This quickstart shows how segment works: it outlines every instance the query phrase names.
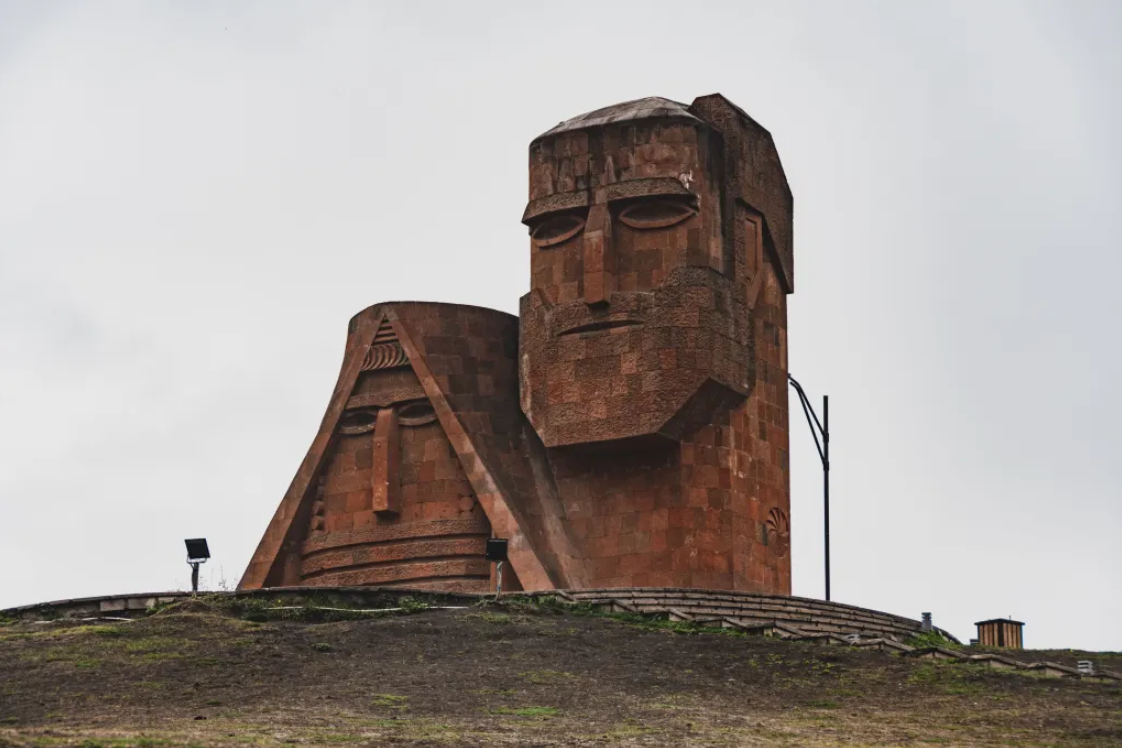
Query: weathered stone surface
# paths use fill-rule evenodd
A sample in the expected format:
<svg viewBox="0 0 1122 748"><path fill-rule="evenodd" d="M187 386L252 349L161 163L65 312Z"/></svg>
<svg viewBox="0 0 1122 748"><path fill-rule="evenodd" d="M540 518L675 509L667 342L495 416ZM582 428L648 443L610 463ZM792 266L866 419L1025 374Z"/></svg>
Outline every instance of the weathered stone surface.
<svg viewBox="0 0 1122 748"><path fill-rule="evenodd" d="M525 572L540 588L552 586L537 558L548 556L547 549L530 550L531 541L523 536L535 523L511 515L522 508L508 505L509 486L527 483L525 462L507 458L518 449L515 350L518 320L504 313L473 307L424 303L399 303L371 306L351 320L341 374L320 431L241 581L240 588L268 586L402 584L460 591L484 591L491 587L491 569L484 557L485 539L496 531L512 540L512 568L503 575L505 589L520 589L519 572Z"/></svg>
<svg viewBox="0 0 1122 748"><path fill-rule="evenodd" d="M790 593L786 296L792 285L784 259L790 247L790 193L769 134L723 97L711 95L688 106L658 98L628 102L570 119L534 140L530 148L530 195L523 219L531 231L531 290L520 302L520 393L522 408L543 443L588 584L607 587L686 587Z"/></svg>
<svg viewBox="0 0 1122 748"><path fill-rule="evenodd" d="M260 543L239 587L399 584L482 592L493 587L492 570L483 559L483 541L489 534L510 540L505 590L674 587L790 594L790 571L786 295L792 291L791 196L771 135L730 102L715 94L684 104L657 97L625 102L572 118L534 139L529 148L529 200L522 217L530 232L530 291L521 300L519 318L483 308L399 301L370 307L351 320L339 381L311 448Z"/></svg>

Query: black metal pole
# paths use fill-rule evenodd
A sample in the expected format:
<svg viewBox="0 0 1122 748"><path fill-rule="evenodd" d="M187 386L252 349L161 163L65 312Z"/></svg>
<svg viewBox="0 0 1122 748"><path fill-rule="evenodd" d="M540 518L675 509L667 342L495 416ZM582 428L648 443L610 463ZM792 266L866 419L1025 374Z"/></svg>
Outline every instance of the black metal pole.
<svg viewBox="0 0 1122 748"><path fill-rule="evenodd" d="M198 588L199 563L191 563L192 571L192 593L197 595Z"/></svg>
<svg viewBox="0 0 1122 748"><path fill-rule="evenodd" d="M831 596L830 546L829 527L829 438L828 415L828 396L823 396L823 418L820 422L801 385L788 373L788 380L797 392L822 463L824 476L824 543L825 565L825 599L830 602Z"/></svg>
<svg viewBox="0 0 1122 748"><path fill-rule="evenodd" d="M831 601L830 538L829 473L830 469L829 456L829 423L828 396L823 396L823 443L824 449L823 462L824 484L824 537L825 559L825 601Z"/></svg>

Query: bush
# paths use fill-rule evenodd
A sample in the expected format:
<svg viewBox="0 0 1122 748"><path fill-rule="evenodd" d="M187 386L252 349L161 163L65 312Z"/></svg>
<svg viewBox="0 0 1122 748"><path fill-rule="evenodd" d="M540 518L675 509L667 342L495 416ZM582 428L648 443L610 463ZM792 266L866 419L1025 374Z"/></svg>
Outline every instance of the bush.
<svg viewBox="0 0 1122 748"><path fill-rule="evenodd" d="M906 642L910 646L921 648L932 647L951 648L959 646L938 631L934 629L930 631L917 633L910 636Z"/></svg>

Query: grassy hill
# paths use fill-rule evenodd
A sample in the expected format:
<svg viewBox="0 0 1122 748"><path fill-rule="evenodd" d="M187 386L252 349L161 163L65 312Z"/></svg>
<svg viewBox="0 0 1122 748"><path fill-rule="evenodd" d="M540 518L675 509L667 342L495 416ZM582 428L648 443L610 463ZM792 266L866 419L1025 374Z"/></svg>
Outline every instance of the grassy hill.
<svg viewBox="0 0 1122 748"><path fill-rule="evenodd" d="M281 746L285 745L788 746L1122 746L1122 688L1114 683L1045 678L965 664L942 664L876 651L773 640L515 602L450 610L409 601L400 611L379 615L341 611L271 610L267 601L201 600L179 603L134 622L67 623L0 622L0 746ZM1095 659L1101 666L1122 670L1122 654L1026 653L1020 659Z"/></svg>

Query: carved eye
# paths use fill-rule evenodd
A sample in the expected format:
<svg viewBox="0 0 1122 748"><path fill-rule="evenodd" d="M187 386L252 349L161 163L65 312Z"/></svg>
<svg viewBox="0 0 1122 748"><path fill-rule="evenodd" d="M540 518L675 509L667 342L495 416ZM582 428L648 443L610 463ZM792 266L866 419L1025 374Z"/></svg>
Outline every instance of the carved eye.
<svg viewBox="0 0 1122 748"><path fill-rule="evenodd" d="M406 426L419 426L434 422L436 419L436 414L431 404L426 401L418 401L399 406L398 411L398 416L400 424Z"/></svg>
<svg viewBox="0 0 1122 748"><path fill-rule="evenodd" d="M344 413L339 423L339 433L349 435L363 434L372 431L375 427L377 419L377 411L374 409L366 409L362 410L350 411Z"/></svg>
<svg viewBox="0 0 1122 748"><path fill-rule="evenodd" d="M582 217L572 214L563 214L547 218L532 229L531 234L533 242L539 247L546 247L556 245L566 241L576 235L583 229L585 222Z"/></svg>
<svg viewBox="0 0 1122 748"><path fill-rule="evenodd" d="M638 229L650 229L663 228L675 225L695 215L697 211L684 202L668 199L656 199L637 202L625 207L619 215L619 220L626 225Z"/></svg>

